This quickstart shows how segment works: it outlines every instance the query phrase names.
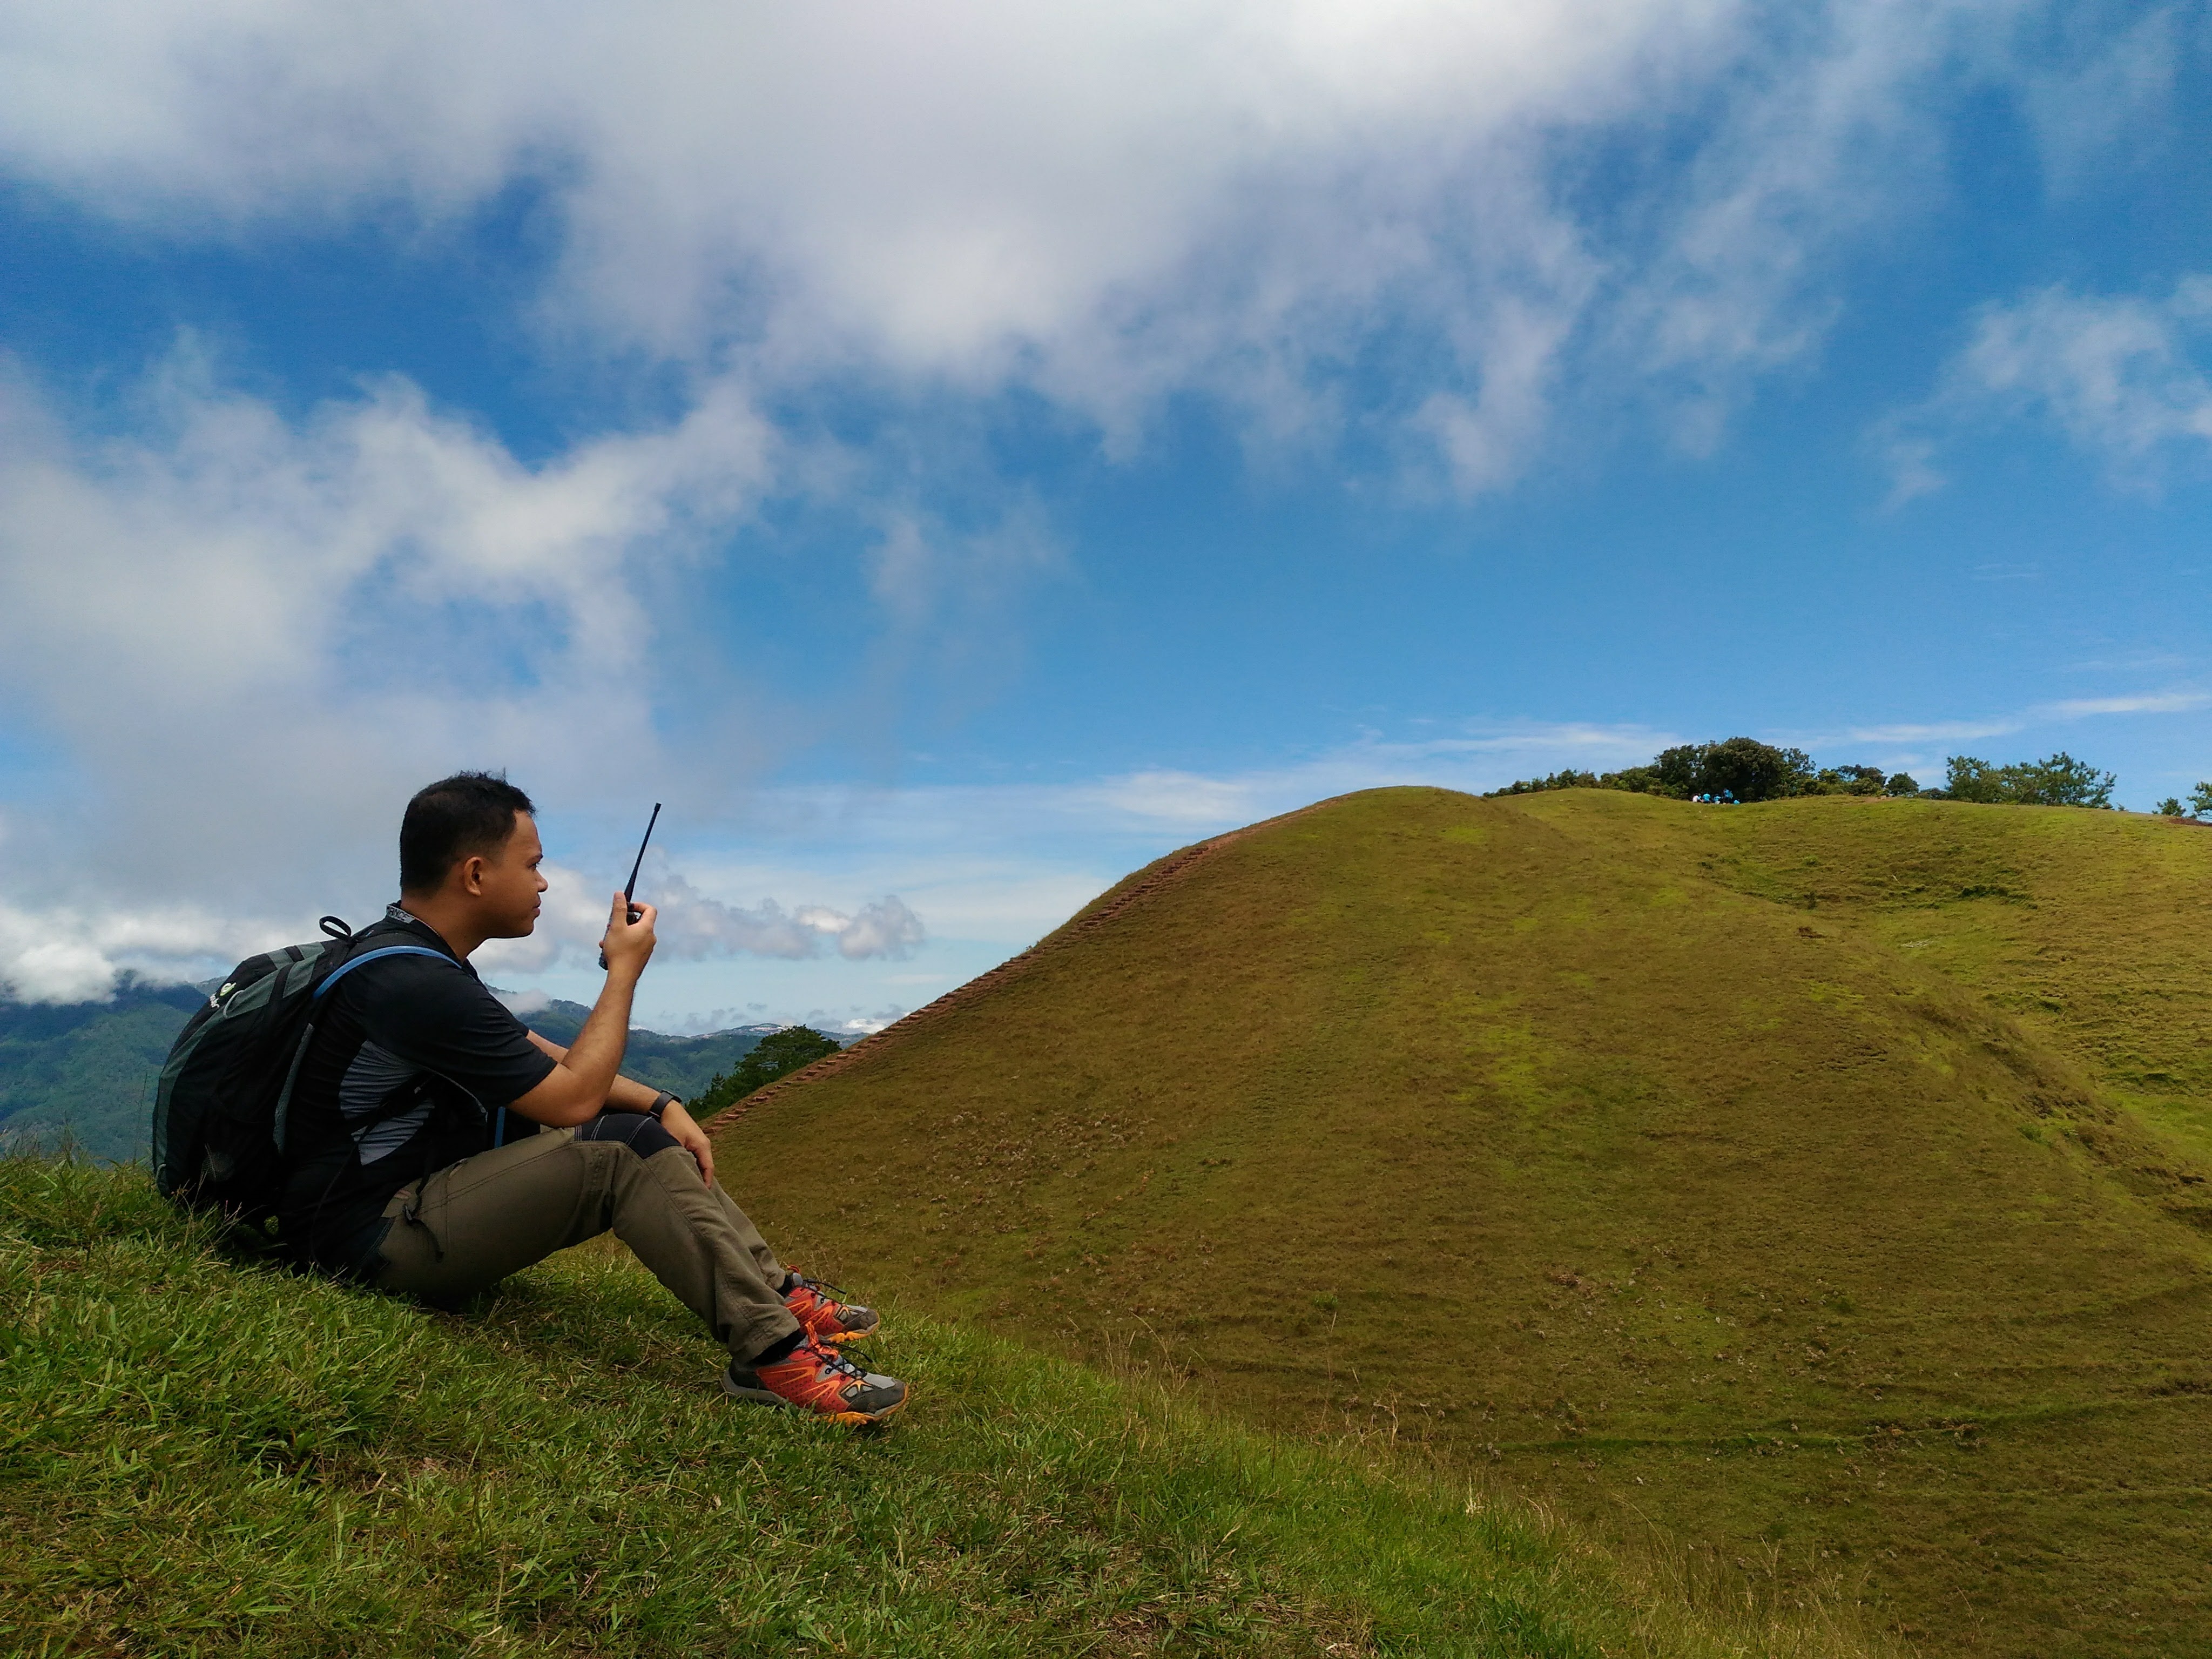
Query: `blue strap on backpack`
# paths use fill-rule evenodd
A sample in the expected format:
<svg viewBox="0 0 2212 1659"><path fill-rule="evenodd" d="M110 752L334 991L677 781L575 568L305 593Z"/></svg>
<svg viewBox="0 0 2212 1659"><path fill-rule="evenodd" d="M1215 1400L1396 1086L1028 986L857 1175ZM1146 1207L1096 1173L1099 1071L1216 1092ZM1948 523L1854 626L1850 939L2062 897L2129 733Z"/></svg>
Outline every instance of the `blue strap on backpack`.
<svg viewBox="0 0 2212 1659"><path fill-rule="evenodd" d="M318 1002L345 975L359 966L385 957L405 955L427 956L450 962L453 959L447 953L422 945L396 945L375 949L348 960L328 975L313 990L312 1000Z"/></svg>
<svg viewBox="0 0 2212 1659"><path fill-rule="evenodd" d="M315 1029L312 1010L343 977L357 967L381 958L410 955L430 957L450 962L448 954L427 946L410 945L381 947L350 958L329 973L314 988L309 999L309 1019L299 1039L274 1109L272 1121L272 1139L280 1154L285 1149L289 1106L298 1073L312 1042Z"/></svg>

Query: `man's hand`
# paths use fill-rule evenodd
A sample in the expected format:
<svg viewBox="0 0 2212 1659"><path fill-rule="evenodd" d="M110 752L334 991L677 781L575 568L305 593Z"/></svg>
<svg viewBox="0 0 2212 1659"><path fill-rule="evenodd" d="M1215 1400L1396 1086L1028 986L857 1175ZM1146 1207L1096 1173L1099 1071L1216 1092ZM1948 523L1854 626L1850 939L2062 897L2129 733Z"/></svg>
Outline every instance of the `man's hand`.
<svg viewBox="0 0 2212 1659"><path fill-rule="evenodd" d="M649 904L635 904L619 891L614 895L608 929L601 942L601 950L611 971L623 968L633 974L641 973L655 948L657 909ZM640 919L634 924L628 918L632 907L638 911Z"/></svg>
<svg viewBox="0 0 2212 1659"><path fill-rule="evenodd" d="M680 1103L672 1102L664 1109L660 1121L663 1127L677 1142L693 1156L706 1182L711 1186L714 1176L714 1161L711 1144L702 1129Z"/></svg>

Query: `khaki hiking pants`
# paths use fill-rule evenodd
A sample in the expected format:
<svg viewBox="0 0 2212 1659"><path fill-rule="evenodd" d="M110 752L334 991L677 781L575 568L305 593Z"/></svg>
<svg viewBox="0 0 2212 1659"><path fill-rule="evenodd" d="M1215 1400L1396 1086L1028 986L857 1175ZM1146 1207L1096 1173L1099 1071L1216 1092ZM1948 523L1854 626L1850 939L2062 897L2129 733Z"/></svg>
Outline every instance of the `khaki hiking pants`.
<svg viewBox="0 0 2212 1659"><path fill-rule="evenodd" d="M555 1253L611 1230L741 1364L799 1329L780 1292L786 1273L754 1225L720 1185L705 1182L691 1155L672 1143L645 1157L621 1139L580 1140L574 1129L546 1132L465 1159L402 1189L386 1206L387 1228L371 1280L380 1288L416 1295L434 1304L459 1300Z"/></svg>

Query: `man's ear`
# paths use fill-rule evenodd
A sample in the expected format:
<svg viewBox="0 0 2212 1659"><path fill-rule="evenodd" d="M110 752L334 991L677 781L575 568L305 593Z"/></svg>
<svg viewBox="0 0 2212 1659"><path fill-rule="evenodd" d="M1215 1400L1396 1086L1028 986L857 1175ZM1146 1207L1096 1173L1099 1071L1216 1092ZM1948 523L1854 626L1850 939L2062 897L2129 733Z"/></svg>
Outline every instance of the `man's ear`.
<svg viewBox="0 0 2212 1659"><path fill-rule="evenodd" d="M462 891L471 896L480 896L483 892L483 878L488 861L480 855L471 855L462 861L459 870Z"/></svg>

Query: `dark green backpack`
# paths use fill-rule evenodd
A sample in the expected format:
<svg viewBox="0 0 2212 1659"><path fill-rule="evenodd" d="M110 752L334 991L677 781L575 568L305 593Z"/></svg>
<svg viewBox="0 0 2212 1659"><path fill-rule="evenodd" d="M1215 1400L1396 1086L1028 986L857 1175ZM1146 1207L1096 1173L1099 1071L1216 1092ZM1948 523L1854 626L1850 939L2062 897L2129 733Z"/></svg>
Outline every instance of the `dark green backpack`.
<svg viewBox="0 0 2212 1659"><path fill-rule="evenodd" d="M326 939L258 955L240 963L179 1032L160 1076L153 1111L152 1153L155 1184L163 1195L187 1208L219 1212L231 1219L258 1227L274 1213L282 1190L287 1117L295 1084L313 1037L319 1001L345 973L368 961L403 953L441 957L435 950L412 943L365 949L374 931L356 939L342 919L325 915L319 923Z"/></svg>

